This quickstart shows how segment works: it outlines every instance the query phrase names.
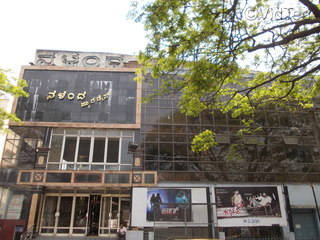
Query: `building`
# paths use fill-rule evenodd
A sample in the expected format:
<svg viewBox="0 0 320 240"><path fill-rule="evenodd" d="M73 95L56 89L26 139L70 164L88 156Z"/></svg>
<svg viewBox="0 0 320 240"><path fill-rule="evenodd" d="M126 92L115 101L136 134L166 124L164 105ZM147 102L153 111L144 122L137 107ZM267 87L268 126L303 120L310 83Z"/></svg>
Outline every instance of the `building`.
<svg viewBox="0 0 320 240"><path fill-rule="evenodd" d="M160 84L134 83L135 70L138 66L134 56L104 53L91 53L43 50L37 50L33 65L22 67L21 77L27 80L30 97L17 99L14 110L23 123L10 123L11 132L7 137L0 168L0 238L18 238L22 233L29 229L38 235L37 239L64 237L90 236L114 238L120 223L124 223L128 228L128 239L163 239L174 236L183 236L209 238L217 237L230 239L237 237L292 239L306 238L319 239L319 216L316 203L320 196L318 183L320 178L319 137L320 116L316 108L312 111L303 110L294 113L276 109L266 109L260 113L261 132L238 140L236 133L241 126L241 119L235 119L214 109L196 118L186 116L178 111L177 104L179 96L158 98L146 104L141 104L141 98L146 96ZM218 146L211 152L196 154L190 151L190 144L194 135L205 129L213 129L217 134ZM228 151L232 143L241 143L240 155L230 159Z"/></svg>
<svg viewBox="0 0 320 240"><path fill-rule="evenodd" d="M2 96L0 100L0 108L4 109L7 112L11 112L12 107L13 97L9 96ZM1 132L0 135L0 156L2 156L3 152L2 152L4 148L4 144L6 139L6 134L5 132ZM8 122L8 120L7 119L4 123L4 127L7 128Z"/></svg>

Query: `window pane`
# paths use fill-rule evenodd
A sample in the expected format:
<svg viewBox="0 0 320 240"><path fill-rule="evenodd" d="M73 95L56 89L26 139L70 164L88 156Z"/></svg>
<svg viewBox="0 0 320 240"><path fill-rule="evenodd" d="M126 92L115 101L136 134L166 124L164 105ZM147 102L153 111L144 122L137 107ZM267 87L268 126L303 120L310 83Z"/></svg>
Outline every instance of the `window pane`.
<svg viewBox="0 0 320 240"><path fill-rule="evenodd" d="M94 135L97 136L106 136L107 132L106 130L94 130Z"/></svg>
<svg viewBox="0 0 320 240"><path fill-rule="evenodd" d="M91 170L96 171L96 170L99 171L103 171L104 169L104 165L91 165Z"/></svg>
<svg viewBox="0 0 320 240"><path fill-rule="evenodd" d="M134 133L133 132L132 130L123 130L122 132L122 136L132 137Z"/></svg>
<svg viewBox="0 0 320 240"><path fill-rule="evenodd" d="M31 172L23 172L21 173L20 182L30 182L31 176Z"/></svg>
<svg viewBox="0 0 320 240"><path fill-rule="evenodd" d="M66 130L66 134L78 134L78 129L71 128L67 128Z"/></svg>
<svg viewBox="0 0 320 240"><path fill-rule="evenodd" d="M72 209L73 197L61 197L60 207L60 211L58 223L58 227L68 227L70 226L71 214Z"/></svg>
<svg viewBox="0 0 320 240"><path fill-rule="evenodd" d="M100 139L96 138L95 137L94 144L93 158L92 161L95 162L104 162L104 158L105 144L105 140L104 138Z"/></svg>
<svg viewBox="0 0 320 240"><path fill-rule="evenodd" d="M60 161L60 157L62 144L63 136L58 136L54 135L52 136L51 145L49 158L49 162L58 162Z"/></svg>
<svg viewBox="0 0 320 240"><path fill-rule="evenodd" d="M122 138L122 145L121 149L122 147L121 154L121 164L131 164L132 160L132 154L128 154L128 148L129 142L131 142L134 140L131 138Z"/></svg>
<svg viewBox="0 0 320 240"><path fill-rule="evenodd" d="M43 213L42 226L51 227L53 227L55 223L55 216L57 204L58 198L57 196L47 196L45 202L44 212Z"/></svg>
<svg viewBox="0 0 320 240"><path fill-rule="evenodd" d="M80 138L80 140L78 152L78 158L77 162L89 162L90 146L91 139L89 138Z"/></svg>
<svg viewBox="0 0 320 240"><path fill-rule="evenodd" d="M9 139L11 140L7 140L5 146L4 155L3 153L3 158L14 158L14 156L15 156L17 152L16 149L17 151L17 146L14 145L15 142L18 143L18 140L15 140L17 141Z"/></svg>
<svg viewBox="0 0 320 240"><path fill-rule="evenodd" d="M87 217L86 218L87 213L88 203L88 197L77 197L76 200L75 212L74 219L74 227L86 227Z"/></svg>
<svg viewBox="0 0 320 240"><path fill-rule="evenodd" d="M49 172L47 173L46 182L50 183L51 182L70 183L71 181L71 173L57 173L55 172L51 173Z"/></svg>
<svg viewBox="0 0 320 240"><path fill-rule="evenodd" d="M119 165L106 165L106 170L109 171L119 170Z"/></svg>
<svg viewBox="0 0 320 240"><path fill-rule="evenodd" d="M73 162L74 162L74 159L76 147L77 138L75 137L67 137L65 141L65 145L63 159L64 161Z"/></svg>
<svg viewBox="0 0 320 240"><path fill-rule="evenodd" d="M120 136L120 131L118 130L109 130L108 132L108 136Z"/></svg>
<svg viewBox="0 0 320 240"><path fill-rule="evenodd" d="M64 129L60 128L53 128L53 134L63 134L64 133Z"/></svg>
<svg viewBox="0 0 320 240"><path fill-rule="evenodd" d="M148 184L154 184L155 182L155 175L153 174L145 174L145 183Z"/></svg>
<svg viewBox="0 0 320 240"><path fill-rule="evenodd" d="M80 129L80 135L90 135L91 137L92 133L92 130L90 129Z"/></svg>
<svg viewBox="0 0 320 240"><path fill-rule="evenodd" d="M50 162L47 166L47 170L59 170L59 164L50 164ZM60 168L62 169L60 170L66 170L64 169Z"/></svg>
<svg viewBox="0 0 320 240"><path fill-rule="evenodd" d="M4 152L1 164L1 167L16 167L16 161L15 156L19 154L20 154L20 149L18 148L18 144L19 140L7 140L5 146Z"/></svg>
<svg viewBox="0 0 320 240"><path fill-rule="evenodd" d="M129 183L130 175L128 174L105 174L105 183Z"/></svg>
<svg viewBox="0 0 320 240"><path fill-rule="evenodd" d="M119 139L117 138L109 138L108 141L108 145L107 162L110 163L116 163L118 162L119 148Z"/></svg>

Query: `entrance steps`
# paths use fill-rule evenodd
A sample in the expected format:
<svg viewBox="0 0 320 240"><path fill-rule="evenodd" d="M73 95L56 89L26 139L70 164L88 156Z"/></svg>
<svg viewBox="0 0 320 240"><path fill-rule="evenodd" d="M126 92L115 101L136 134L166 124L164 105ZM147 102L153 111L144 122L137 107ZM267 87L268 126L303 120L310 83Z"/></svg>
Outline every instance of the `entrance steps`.
<svg viewBox="0 0 320 240"><path fill-rule="evenodd" d="M67 236L63 237L51 236L37 236L33 239L36 240L81 240L79 239L84 240L118 240L118 238L112 237L103 237L93 236L75 237L71 237Z"/></svg>

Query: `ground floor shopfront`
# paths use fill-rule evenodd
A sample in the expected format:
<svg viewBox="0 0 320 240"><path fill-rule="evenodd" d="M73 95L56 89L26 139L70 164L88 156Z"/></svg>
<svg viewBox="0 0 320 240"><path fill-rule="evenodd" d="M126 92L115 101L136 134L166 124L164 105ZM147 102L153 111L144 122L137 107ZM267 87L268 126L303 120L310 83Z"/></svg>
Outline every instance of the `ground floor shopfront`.
<svg viewBox="0 0 320 240"><path fill-rule="evenodd" d="M20 235L32 226L34 231L37 235L48 236L96 236L115 237L120 224L123 223L125 226L130 227L131 198L131 192L130 188L99 189L59 188L48 188L41 191L33 189L26 191L14 189L1 189L1 209L4 219L0 219L0 239L20 239Z"/></svg>
<svg viewBox="0 0 320 240"><path fill-rule="evenodd" d="M12 229L10 237L1 239L18 239L19 234L30 226L34 226L34 231L41 236L48 237L80 237L84 236L106 238L116 237L117 229L122 222L128 229L130 234L139 234L141 240L167 239L174 236L200 238L238 239L245 238L261 239L265 238L280 239L320 239L318 214L315 202L319 198L320 186L315 184L312 189L308 184L264 185L253 184L249 185L231 184L190 184L158 183L148 186L144 185L103 187L86 186L61 187L57 186L25 186L25 188L1 188L1 225L0 234L7 230L9 225ZM268 197L270 205L261 207L250 207L253 198L261 198L265 193ZM237 199L241 205L235 206L231 203ZM234 194L241 195L241 201Z"/></svg>
<svg viewBox="0 0 320 240"><path fill-rule="evenodd" d="M104 236L115 235L120 223L122 223L129 227L130 219L130 207L131 201L130 190L97 191L89 191L77 190L73 193L66 193L63 189L58 193L45 193L43 201L43 209L41 215L39 233L42 235L57 235Z"/></svg>
<svg viewBox="0 0 320 240"><path fill-rule="evenodd" d="M132 199L131 193L132 187L145 186L153 187L157 185L157 179L156 172L144 171L57 171L41 170L21 170L15 172L16 180L11 185L0 187L0 239L18 239L21 234L32 227L35 234L41 236L54 237L62 237L66 236L71 237L91 236L102 237L116 237L116 233L121 223L130 228L131 219Z"/></svg>

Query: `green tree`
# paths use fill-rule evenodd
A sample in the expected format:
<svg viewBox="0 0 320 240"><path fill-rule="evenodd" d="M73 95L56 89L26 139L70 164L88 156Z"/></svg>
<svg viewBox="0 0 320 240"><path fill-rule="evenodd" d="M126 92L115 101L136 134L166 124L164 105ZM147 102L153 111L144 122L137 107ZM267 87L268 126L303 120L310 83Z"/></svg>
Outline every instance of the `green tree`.
<svg viewBox="0 0 320 240"><path fill-rule="evenodd" d="M140 53L138 59L141 66L137 73L139 82L143 79L151 81L160 78L162 82L160 89L149 96L150 99L157 95L173 94L177 92L181 92L181 99L179 104L181 111L189 115L199 115L203 110L215 108L229 113L234 117L246 115L248 120L254 119L255 110L268 106L274 106L286 108L293 110L297 107L312 108L312 100L319 95L320 87L319 73L320 69L320 4L315 0L297 0L289 5L285 5L285 1L258 0L254 1L224 0L152 0L140 6L139 1L133 2L133 7L130 15L137 21L142 21L148 34L148 43L144 52ZM207 146L211 146L206 140ZM251 69L260 70L255 72Z"/></svg>
<svg viewBox="0 0 320 240"><path fill-rule="evenodd" d="M22 96L26 97L29 95L22 89L27 86L26 81L22 79L16 79L9 76L10 72L7 70L0 69L0 99L7 95L7 96L12 95L10 96L18 97ZM15 115L15 114L7 112L4 108L0 107L0 131L4 130L5 120L11 120L17 122L21 120Z"/></svg>

